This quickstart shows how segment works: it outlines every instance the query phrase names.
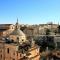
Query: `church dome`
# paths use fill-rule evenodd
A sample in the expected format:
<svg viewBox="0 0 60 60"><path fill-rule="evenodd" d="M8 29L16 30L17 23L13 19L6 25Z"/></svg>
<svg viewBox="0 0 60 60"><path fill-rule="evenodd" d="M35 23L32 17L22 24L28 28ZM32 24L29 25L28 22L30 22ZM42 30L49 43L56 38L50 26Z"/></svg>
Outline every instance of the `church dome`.
<svg viewBox="0 0 60 60"><path fill-rule="evenodd" d="M18 41L19 39L19 42L25 42L26 41L26 37L24 33L20 30L20 25L18 23L18 18L17 20L17 24L16 22L15 28L10 34L10 39L15 40L13 41Z"/></svg>
<svg viewBox="0 0 60 60"><path fill-rule="evenodd" d="M18 18L15 26L15 28L10 35L16 35L21 36L25 36L25 35L20 29L20 25L18 23Z"/></svg>
<svg viewBox="0 0 60 60"><path fill-rule="evenodd" d="M12 32L10 35L16 35L21 36L25 36L25 34L21 31L22 30L16 29L13 31Z"/></svg>

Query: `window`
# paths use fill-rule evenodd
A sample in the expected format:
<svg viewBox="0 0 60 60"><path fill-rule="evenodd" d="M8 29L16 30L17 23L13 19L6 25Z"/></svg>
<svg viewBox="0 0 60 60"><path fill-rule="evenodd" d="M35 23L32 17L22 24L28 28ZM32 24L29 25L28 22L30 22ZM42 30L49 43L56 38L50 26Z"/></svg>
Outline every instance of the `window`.
<svg viewBox="0 0 60 60"><path fill-rule="evenodd" d="M12 54L15 55L15 53Z"/></svg>
<svg viewBox="0 0 60 60"><path fill-rule="evenodd" d="M23 38L22 41L24 41Z"/></svg>
<svg viewBox="0 0 60 60"><path fill-rule="evenodd" d="M11 59L14 60L16 59Z"/></svg>
<svg viewBox="0 0 60 60"><path fill-rule="evenodd" d="M7 48L7 53L9 53L9 48Z"/></svg>
<svg viewBox="0 0 60 60"><path fill-rule="evenodd" d="M13 38L11 41L14 42Z"/></svg>
<svg viewBox="0 0 60 60"><path fill-rule="evenodd" d="M17 37L17 40L19 40L19 37Z"/></svg>
<svg viewBox="0 0 60 60"><path fill-rule="evenodd" d="M19 42L19 37L17 37L17 41Z"/></svg>
<svg viewBox="0 0 60 60"><path fill-rule="evenodd" d="M22 54L20 54L20 57L22 57Z"/></svg>
<svg viewBox="0 0 60 60"><path fill-rule="evenodd" d="M2 59L2 54L1 57Z"/></svg>

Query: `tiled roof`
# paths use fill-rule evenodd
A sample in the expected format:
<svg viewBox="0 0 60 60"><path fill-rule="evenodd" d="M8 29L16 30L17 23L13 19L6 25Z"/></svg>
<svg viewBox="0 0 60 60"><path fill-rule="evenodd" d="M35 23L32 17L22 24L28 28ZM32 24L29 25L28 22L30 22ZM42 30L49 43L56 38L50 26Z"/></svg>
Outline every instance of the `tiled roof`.
<svg viewBox="0 0 60 60"><path fill-rule="evenodd" d="M0 32L2 32L6 30L7 29L0 29Z"/></svg>
<svg viewBox="0 0 60 60"><path fill-rule="evenodd" d="M11 24L0 24L0 26L9 26L13 24Z"/></svg>

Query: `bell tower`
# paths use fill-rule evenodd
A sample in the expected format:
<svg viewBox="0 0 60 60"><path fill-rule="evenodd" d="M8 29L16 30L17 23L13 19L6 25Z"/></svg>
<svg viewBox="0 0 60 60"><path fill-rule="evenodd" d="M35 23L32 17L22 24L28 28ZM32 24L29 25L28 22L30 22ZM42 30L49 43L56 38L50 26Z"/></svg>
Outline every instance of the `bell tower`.
<svg viewBox="0 0 60 60"><path fill-rule="evenodd" d="M20 29L19 22L18 24L18 19L17 17L17 21L15 25L15 29Z"/></svg>

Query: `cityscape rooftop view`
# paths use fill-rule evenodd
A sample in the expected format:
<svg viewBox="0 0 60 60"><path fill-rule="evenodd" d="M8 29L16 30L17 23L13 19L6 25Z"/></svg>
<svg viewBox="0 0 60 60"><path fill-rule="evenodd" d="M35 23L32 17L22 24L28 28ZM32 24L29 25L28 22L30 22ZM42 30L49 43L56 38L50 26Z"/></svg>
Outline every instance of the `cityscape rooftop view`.
<svg viewBox="0 0 60 60"><path fill-rule="evenodd" d="M0 60L60 60L60 0L0 0Z"/></svg>

